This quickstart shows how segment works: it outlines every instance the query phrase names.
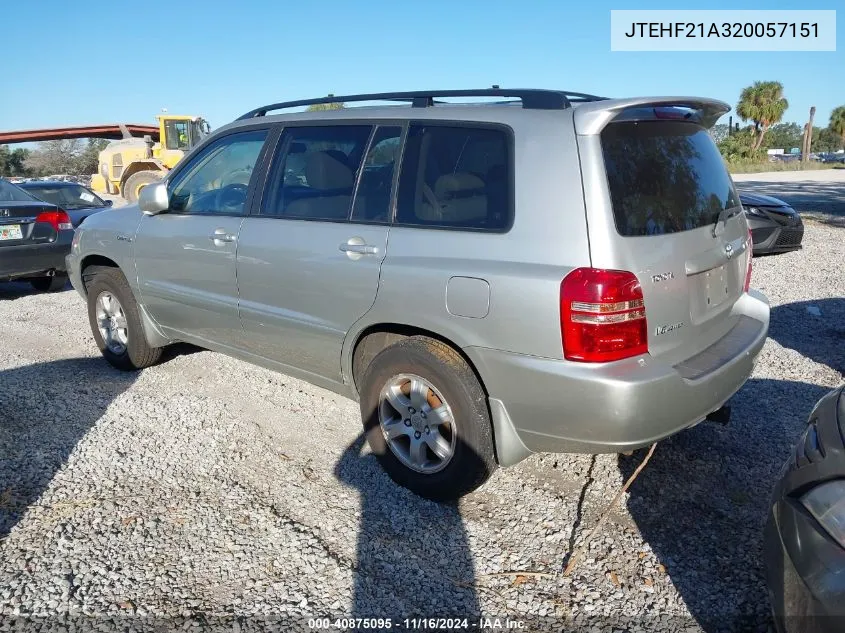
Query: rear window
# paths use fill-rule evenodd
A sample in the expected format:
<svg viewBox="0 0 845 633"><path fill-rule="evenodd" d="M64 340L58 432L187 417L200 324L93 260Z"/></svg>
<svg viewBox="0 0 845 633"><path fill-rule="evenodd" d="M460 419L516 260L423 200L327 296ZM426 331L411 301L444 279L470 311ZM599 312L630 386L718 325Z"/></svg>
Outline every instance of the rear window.
<svg viewBox="0 0 845 633"><path fill-rule="evenodd" d="M4 180L0 179L0 202L36 202L37 200L18 187Z"/></svg>
<svg viewBox="0 0 845 633"><path fill-rule="evenodd" d="M609 124L602 133L601 140L615 222L618 232L624 236L661 235L690 230L716 223L721 211L728 209L737 213L740 209L740 203L717 147L707 131L698 125L686 122L648 121L629 121Z"/></svg>

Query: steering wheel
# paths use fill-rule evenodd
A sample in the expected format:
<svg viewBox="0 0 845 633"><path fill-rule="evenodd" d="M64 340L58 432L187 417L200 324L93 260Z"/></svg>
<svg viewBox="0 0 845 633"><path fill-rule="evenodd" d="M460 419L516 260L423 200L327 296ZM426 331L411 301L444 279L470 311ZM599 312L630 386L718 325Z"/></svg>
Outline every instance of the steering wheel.
<svg viewBox="0 0 845 633"><path fill-rule="evenodd" d="M232 183L224 187L217 192L215 199L215 208L222 212L240 213L246 200L248 186L240 183Z"/></svg>

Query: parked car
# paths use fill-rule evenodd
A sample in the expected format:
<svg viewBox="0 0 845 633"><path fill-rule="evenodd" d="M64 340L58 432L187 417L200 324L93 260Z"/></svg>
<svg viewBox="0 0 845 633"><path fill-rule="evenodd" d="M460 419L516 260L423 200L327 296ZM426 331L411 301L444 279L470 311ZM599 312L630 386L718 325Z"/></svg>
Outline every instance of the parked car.
<svg viewBox="0 0 845 633"><path fill-rule="evenodd" d="M29 281L37 291L56 291L65 287L68 279L64 260L69 252L74 231L70 218L65 211L56 206L35 198L15 185L0 178L0 281L22 280Z"/></svg>
<svg viewBox="0 0 845 633"><path fill-rule="evenodd" d="M111 200L104 200L87 188L74 182L58 181L37 181L23 183L18 186L37 198L58 206L67 211L74 227L78 227L81 222L91 215L110 208L113 204Z"/></svg>
<svg viewBox="0 0 845 633"><path fill-rule="evenodd" d="M800 214L784 201L776 198L740 190L739 195L753 239L753 254L771 254L801 249L804 231L804 227Z"/></svg>
<svg viewBox="0 0 845 633"><path fill-rule="evenodd" d="M128 371L156 363L165 344L184 340L298 377L359 400L365 432L373 451L395 481L432 500L457 497L482 485L497 465L512 466L533 452L620 452L638 448L697 424L726 403L747 379L766 338L770 311L765 297L750 289L750 234L736 191L707 129L730 107L711 99L607 99L560 91L490 89L347 96L333 101L404 100L410 104L275 115L268 113L328 101L313 99L264 106L218 130L187 155L163 182L144 187L138 205L92 216L80 226L68 261L74 286L86 300L94 339L108 361ZM515 99L517 104L440 105L439 100L455 96Z"/></svg>
<svg viewBox="0 0 845 633"><path fill-rule="evenodd" d="M823 163L834 163L845 164L845 153L827 153L820 158Z"/></svg>
<svg viewBox="0 0 845 633"><path fill-rule="evenodd" d="M831 392L818 402L810 416L808 426L785 465L775 491L765 530L764 545L766 576L778 633L841 633L845 628L845 442L845 395L842 387Z"/></svg>

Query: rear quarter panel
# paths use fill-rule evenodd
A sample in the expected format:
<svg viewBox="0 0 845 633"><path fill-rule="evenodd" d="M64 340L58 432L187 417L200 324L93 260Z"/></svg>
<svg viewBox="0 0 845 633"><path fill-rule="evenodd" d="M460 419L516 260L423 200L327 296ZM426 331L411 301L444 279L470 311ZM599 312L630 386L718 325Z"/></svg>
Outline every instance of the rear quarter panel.
<svg viewBox="0 0 845 633"><path fill-rule="evenodd" d="M562 360L559 312L559 291L561 279L574 267L589 265L590 259L580 171L571 111L537 112L512 125L514 144L514 222L507 233L494 233L395 226L391 228L376 301L370 311L351 329L343 345L344 376L351 376L351 354L360 331L379 323L401 324L426 329L445 337L459 347L479 346ZM489 306L475 317L457 316L447 309L447 285L454 276L485 280L489 286Z"/></svg>

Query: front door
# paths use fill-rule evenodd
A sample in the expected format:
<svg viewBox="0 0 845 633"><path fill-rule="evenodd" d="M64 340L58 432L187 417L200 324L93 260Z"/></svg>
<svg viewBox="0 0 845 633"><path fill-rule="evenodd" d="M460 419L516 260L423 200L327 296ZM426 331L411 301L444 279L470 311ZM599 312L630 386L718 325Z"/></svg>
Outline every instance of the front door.
<svg viewBox="0 0 845 633"><path fill-rule="evenodd" d="M246 218L241 230L237 261L241 317L249 347L253 352L281 364L306 377L319 377L337 382L341 381L340 358L342 344L347 331L374 303L387 244L389 212L395 160L402 130L397 126L337 125L287 127L281 138L257 215Z"/></svg>
<svg viewBox="0 0 845 633"><path fill-rule="evenodd" d="M168 186L171 207L165 212L142 219L135 237L134 252L141 297L151 316L173 337L197 342L237 347L243 340L237 305L238 297L235 264L239 234L245 213L253 172L267 137L267 130L253 130L224 136L207 146L179 171Z"/></svg>

